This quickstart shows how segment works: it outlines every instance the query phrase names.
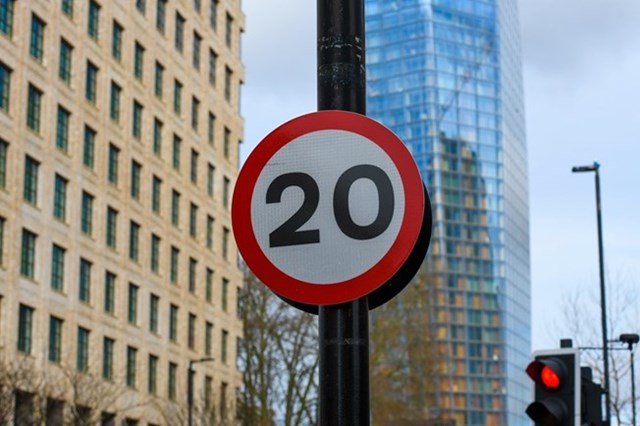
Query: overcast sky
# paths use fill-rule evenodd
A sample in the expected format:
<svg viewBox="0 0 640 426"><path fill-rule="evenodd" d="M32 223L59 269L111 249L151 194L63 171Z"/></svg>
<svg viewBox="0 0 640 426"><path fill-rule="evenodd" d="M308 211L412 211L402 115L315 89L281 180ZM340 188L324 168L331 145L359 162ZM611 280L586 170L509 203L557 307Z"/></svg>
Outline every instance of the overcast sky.
<svg viewBox="0 0 640 426"><path fill-rule="evenodd" d="M640 19L640 2L633 0L520 0L530 185L533 350L557 347L558 338L566 337L562 331L562 300L578 291L588 291L598 296L598 269L594 174L571 174L571 166L601 162L601 181L605 262L613 277L640 285ZM316 110L315 49L315 0L242 0L247 22L242 47L246 74L242 100L242 112L245 119L245 137L242 151L243 159L260 139L280 124L296 116ZM600 321L598 310L586 321ZM613 330L613 335L622 332L640 332L637 325L635 330Z"/></svg>

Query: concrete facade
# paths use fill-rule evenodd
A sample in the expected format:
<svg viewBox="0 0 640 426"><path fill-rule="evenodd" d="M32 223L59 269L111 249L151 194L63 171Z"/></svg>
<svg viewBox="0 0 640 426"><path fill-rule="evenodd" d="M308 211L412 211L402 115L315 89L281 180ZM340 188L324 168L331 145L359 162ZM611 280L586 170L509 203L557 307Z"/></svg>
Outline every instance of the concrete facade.
<svg viewBox="0 0 640 426"><path fill-rule="evenodd" d="M6 365L21 366L43 378L61 374L94 378L95 386L117 389L120 396L105 407L106 401L69 401L67 390L54 397L65 401L65 406L82 405L116 416L101 416L103 424L185 424L189 360L214 359L194 364L194 406L205 406L217 416L231 417L242 374L236 369L236 344L242 333L236 302L243 281L231 232L230 199L238 168L238 146L243 137L243 120L239 111L239 90L245 75L240 59L240 38L245 22L239 0L165 1L0 1L0 5L0 64L3 71L0 134L5 155L0 152L0 225L0 360ZM113 359L105 354L105 339L112 339ZM105 371L112 362L112 377ZM194 424L205 424L200 415ZM70 67L64 63L70 53Z"/></svg>

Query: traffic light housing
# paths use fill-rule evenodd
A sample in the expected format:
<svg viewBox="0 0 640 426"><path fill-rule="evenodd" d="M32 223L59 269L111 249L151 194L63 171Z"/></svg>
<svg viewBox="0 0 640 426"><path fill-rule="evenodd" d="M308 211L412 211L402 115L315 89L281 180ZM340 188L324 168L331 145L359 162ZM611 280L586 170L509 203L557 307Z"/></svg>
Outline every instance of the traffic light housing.
<svg viewBox="0 0 640 426"><path fill-rule="evenodd" d="M580 426L581 408L581 382L579 354L576 348L563 348L555 350L535 352L533 361L528 365L526 372L534 382L534 400L526 409L527 415L539 426Z"/></svg>
<svg viewBox="0 0 640 426"><path fill-rule="evenodd" d="M602 413L602 397L604 394L604 389L598 384L593 381L592 370L590 367L581 367L581 426L600 426L604 425Z"/></svg>

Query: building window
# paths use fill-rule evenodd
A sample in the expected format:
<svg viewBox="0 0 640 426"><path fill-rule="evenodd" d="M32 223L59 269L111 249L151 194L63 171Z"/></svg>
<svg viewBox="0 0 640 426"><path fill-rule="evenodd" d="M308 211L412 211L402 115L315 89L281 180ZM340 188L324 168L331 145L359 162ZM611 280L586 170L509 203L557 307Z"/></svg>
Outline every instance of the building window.
<svg viewBox="0 0 640 426"><path fill-rule="evenodd" d="M193 149L191 151L191 168L190 177L191 181L193 184L197 184L198 170L198 165L199 153Z"/></svg>
<svg viewBox="0 0 640 426"><path fill-rule="evenodd" d="M5 218L0 216L0 267L3 265L4 261L4 254L3 256L4 250L4 232L6 219Z"/></svg>
<svg viewBox="0 0 640 426"><path fill-rule="evenodd" d="M157 214L160 212L161 204L161 188L162 180L154 175L152 179L152 197L151 201L152 211Z"/></svg>
<svg viewBox="0 0 640 426"><path fill-rule="evenodd" d="M140 81L143 79L144 61L144 55L145 49L140 43L136 41L134 48L134 77Z"/></svg>
<svg viewBox="0 0 640 426"><path fill-rule="evenodd" d="M66 153L68 151L69 131L69 126L71 113L62 106L58 105L57 114L56 137L56 147L60 150Z"/></svg>
<svg viewBox="0 0 640 426"><path fill-rule="evenodd" d="M229 280L225 278L222 278L222 289L221 300L222 310L225 312L229 311L228 310L228 298Z"/></svg>
<svg viewBox="0 0 640 426"><path fill-rule="evenodd" d="M102 375L103 379L110 381L113 379L113 365L114 349L115 341L108 337L103 337L103 354L102 371Z"/></svg>
<svg viewBox="0 0 640 426"><path fill-rule="evenodd" d="M115 122L119 122L120 116L120 100L122 89L118 84L112 81L110 91L110 119Z"/></svg>
<svg viewBox="0 0 640 426"><path fill-rule="evenodd" d="M217 13L219 0L210 0L209 20L209 24L212 30L216 32L217 26Z"/></svg>
<svg viewBox="0 0 640 426"><path fill-rule="evenodd" d="M199 113L200 101L194 96L193 98L192 96L191 115L191 126L194 131L198 131L199 123Z"/></svg>
<svg viewBox="0 0 640 426"><path fill-rule="evenodd" d="M212 406L213 390L213 378L209 375L205 376L204 389L204 408L206 413L209 413L209 415L212 415L211 410Z"/></svg>
<svg viewBox="0 0 640 426"><path fill-rule="evenodd" d="M154 294L150 294L149 318L149 331L157 334L158 330L158 317L159 297Z"/></svg>
<svg viewBox="0 0 640 426"><path fill-rule="evenodd" d="M193 56L192 60L193 66L197 71L200 67L200 60L201 54L200 54L202 38L198 33L194 31L193 36L193 47L192 45L193 50L192 54Z"/></svg>
<svg viewBox="0 0 640 426"><path fill-rule="evenodd" d="M197 220L198 206L193 203L190 203L189 227L189 231L191 238L196 238L197 232Z"/></svg>
<svg viewBox="0 0 640 426"><path fill-rule="evenodd" d="M149 330L153 333L158 333L158 307L160 304L160 299L156 294L152 294L149 298Z"/></svg>
<svg viewBox="0 0 640 426"><path fill-rule="evenodd" d="M139 140L141 139L142 119L143 110L143 106L135 100L133 102L133 108L132 129L132 133L133 137Z"/></svg>
<svg viewBox="0 0 640 426"><path fill-rule="evenodd" d="M126 359L126 377L125 382L128 387L135 389L136 385L136 365L137 349L131 346L127 346Z"/></svg>
<svg viewBox="0 0 640 426"><path fill-rule="evenodd" d="M166 6L168 0L158 0L156 4L156 27L159 32L164 34L165 30L166 12Z"/></svg>
<svg viewBox="0 0 640 426"><path fill-rule="evenodd" d="M209 111L208 115L207 134L207 138L209 145L213 147L214 146L215 128L215 115Z"/></svg>
<svg viewBox="0 0 640 426"><path fill-rule="evenodd" d="M206 245L208 249L212 250L213 248L213 236L215 219L211 216L207 214L206 236Z"/></svg>
<svg viewBox="0 0 640 426"><path fill-rule="evenodd" d="M181 104L182 90L183 86L181 82L177 80L174 80L173 107L175 113L179 115L181 112Z"/></svg>
<svg viewBox="0 0 640 426"><path fill-rule="evenodd" d="M225 66L225 80L224 93L225 99L227 102L231 102L233 72L229 67Z"/></svg>
<svg viewBox="0 0 640 426"><path fill-rule="evenodd" d="M45 28L45 22L34 14L32 14L31 25L30 50L30 55L34 58L40 62L42 62L43 58L44 36Z"/></svg>
<svg viewBox="0 0 640 426"><path fill-rule="evenodd" d="M225 40L226 46L230 49L232 48L233 34L233 22L234 20L232 16L228 13L226 15L225 36Z"/></svg>
<svg viewBox="0 0 640 426"><path fill-rule="evenodd" d="M71 18L73 15L73 11L74 7L73 0L62 0L61 9L64 14Z"/></svg>
<svg viewBox="0 0 640 426"><path fill-rule="evenodd" d="M204 345L205 355L210 356L212 355L212 343L213 325L212 323L207 321L205 325L205 334Z"/></svg>
<svg viewBox="0 0 640 426"><path fill-rule="evenodd" d="M174 133L173 138L173 144L172 161L172 165L175 170L179 170L180 168L180 159L181 145L182 141L180 137Z"/></svg>
<svg viewBox="0 0 640 426"><path fill-rule="evenodd" d="M87 235L92 235L92 221L93 205L94 197L90 194L84 191L83 191L82 195L81 208L81 232Z"/></svg>
<svg viewBox="0 0 640 426"><path fill-rule="evenodd" d="M128 313L127 317L129 324L137 325L138 315L137 317L138 307L138 297L139 287L133 283L129 283L128 292Z"/></svg>
<svg viewBox="0 0 640 426"><path fill-rule="evenodd" d="M99 69L96 65L89 61L87 61L86 76L86 85L85 96L86 100L94 104L96 103L97 99L97 78Z"/></svg>
<svg viewBox="0 0 640 426"><path fill-rule="evenodd" d="M85 125L84 133L83 156L83 165L91 169L95 168L94 167L95 145L96 135L96 131L89 127Z"/></svg>
<svg viewBox="0 0 640 426"><path fill-rule="evenodd" d="M213 281L214 271L209 268L206 269L205 286L205 299L208 303L212 303L213 299Z"/></svg>
<svg viewBox="0 0 640 426"><path fill-rule="evenodd" d="M129 258L134 261L138 262L139 252L139 243L140 225L135 222L130 221L130 227L129 250Z"/></svg>
<svg viewBox="0 0 640 426"><path fill-rule="evenodd" d="M172 246L170 256L170 279L171 283L176 284L178 280L179 262L179 250L176 246Z"/></svg>
<svg viewBox="0 0 640 426"><path fill-rule="evenodd" d="M179 52L183 52L184 44L184 35L185 19L180 13L176 13L175 26L175 47Z"/></svg>
<svg viewBox="0 0 640 426"><path fill-rule="evenodd" d="M139 422L138 420L133 418L128 417L124 419L123 426L139 426Z"/></svg>
<svg viewBox="0 0 640 426"><path fill-rule="evenodd" d="M116 185L118 182L118 169L119 157L120 149L114 145L110 143L108 151L108 161L107 178L109 183Z"/></svg>
<svg viewBox="0 0 640 426"><path fill-rule="evenodd" d="M112 57L118 61L121 61L122 55L122 42L124 29L123 26L114 20L113 22L112 35Z"/></svg>
<svg viewBox="0 0 640 426"><path fill-rule="evenodd" d="M189 312L188 321L188 347L193 350L195 349L195 339L196 329L195 331L197 316Z"/></svg>
<svg viewBox="0 0 640 426"><path fill-rule="evenodd" d="M230 180L226 177L227 176L223 177L223 207L227 210L229 206L230 190Z"/></svg>
<svg viewBox="0 0 640 426"><path fill-rule="evenodd" d="M9 143L4 140L0 139L0 188L4 189L6 186L7 158L8 154L8 149Z"/></svg>
<svg viewBox="0 0 640 426"><path fill-rule="evenodd" d="M20 390L15 390L15 406L14 411L16 419L21 419L14 424L34 424L34 411L36 406L35 395L36 394Z"/></svg>
<svg viewBox="0 0 640 426"><path fill-rule="evenodd" d="M91 275L92 263L84 258L80 258L79 283L79 300L85 303L90 303L91 291Z"/></svg>
<svg viewBox="0 0 640 426"><path fill-rule="evenodd" d="M170 305L169 320L169 339L173 342L177 342L177 337L178 329L177 325L178 319L178 306L172 304Z"/></svg>
<svg viewBox="0 0 640 426"><path fill-rule="evenodd" d="M21 261L21 275L34 280L35 265L36 245L37 235L27 229L23 229L22 234Z"/></svg>
<svg viewBox="0 0 640 426"><path fill-rule="evenodd" d="M146 1L144 0L136 0L136 7L140 13L144 15L146 11Z"/></svg>
<svg viewBox="0 0 640 426"><path fill-rule="evenodd" d="M177 366L174 362L170 362L168 372L168 399L171 401L175 401L176 397L176 386Z"/></svg>
<svg viewBox="0 0 640 426"><path fill-rule="evenodd" d="M106 271L105 274L104 299L104 311L112 315L115 313L115 297L116 275L110 271Z"/></svg>
<svg viewBox="0 0 640 426"><path fill-rule="evenodd" d="M153 134L153 153L158 156L162 155L161 154L162 146L162 133L163 123L156 117L154 117Z"/></svg>
<svg viewBox="0 0 640 426"><path fill-rule="evenodd" d="M157 395L157 375L158 357L154 355L150 354L149 356L148 369L148 393L152 395Z"/></svg>
<svg viewBox="0 0 640 426"><path fill-rule="evenodd" d="M179 215L180 197L180 193L175 190L172 190L171 216L171 220L172 224L173 225L177 227L179 224Z"/></svg>
<svg viewBox="0 0 640 426"><path fill-rule="evenodd" d="M229 234L229 230L227 227L223 227L222 240L222 256L224 260L228 260L228 248Z"/></svg>
<svg viewBox="0 0 640 426"><path fill-rule="evenodd" d="M54 192L53 209L53 213L54 217L64 222L66 218L66 198L67 192L68 180L61 176L55 173L54 182Z"/></svg>
<svg viewBox="0 0 640 426"><path fill-rule="evenodd" d="M88 19L88 35L95 40L98 40L99 32L99 21L100 5L93 0L89 0Z"/></svg>
<svg viewBox="0 0 640 426"><path fill-rule="evenodd" d="M22 352L30 355L32 347L32 335L33 317L34 309L25 305L21 304L19 306L18 340L18 351Z"/></svg>
<svg viewBox="0 0 640 426"><path fill-rule="evenodd" d="M153 233L151 236L150 259L150 268L153 273L158 273L159 269L159 260L160 244L161 238Z"/></svg>
<svg viewBox="0 0 640 426"><path fill-rule="evenodd" d="M54 316L50 316L49 327L49 340L48 361L59 364L61 360L62 327L63 325L63 320Z"/></svg>
<svg viewBox="0 0 640 426"><path fill-rule="evenodd" d="M42 102L43 92L31 84L29 84L28 89L27 115L27 119L26 123L29 129L33 130L34 132L39 133L40 129L41 106Z"/></svg>
<svg viewBox="0 0 640 426"><path fill-rule="evenodd" d="M215 167L210 163L208 163L207 174L207 193L210 198L213 198L214 192L214 187Z"/></svg>
<svg viewBox="0 0 640 426"><path fill-rule="evenodd" d="M225 159L229 159L230 145L231 133L230 129L225 126L224 130L223 147L223 154L225 158Z"/></svg>
<svg viewBox="0 0 640 426"><path fill-rule="evenodd" d="M73 46L67 41L63 37L60 40L59 65L58 74L60 79L68 84L69 84L71 80L72 62L72 58Z"/></svg>
<svg viewBox="0 0 640 426"><path fill-rule="evenodd" d="M228 331L224 330L222 330L221 339L221 360L223 364L227 364L227 359L228 335L229 335Z"/></svg>
<svg viewBox="0 0 640 426"><path fill-rule="evenodd" d="M116 244L117 218L118 212L111 207L107 207L106 224L106 245L114 250L116 248Z"/></svg>
<svg viewBox="0 0 640 426"><path fill-rule="evenodd" d="M188 280L189 290L191 293L195 293L196 287L196 276L197 264L197 260L191 257L190 256L189 261Z"/></svg>
<svg viewBox="0 0 640 426"><path fill-rule="evenodd" d="M156 61L155 63L154 82L154 93L157 98L161 99L163 95L163 87L164 67L162 64Z"/></svg>
<svg viewBox="0 0 640 426"><path fill-rule="evenodd" d="M46 405L46 424L62 424L64 413L64 401L51 398L47 398ZM79 410L78 412L79 416L81 415ZM82 417L83 419L86 417Z"/></svg>
<svg viewBox="0 0 640 426"><path fill-rule="evenodd" d="M88 372L89 352L89 346L90 330L82 327L78 327L77 342L77 358L76 362L77 370L81 372Z"/></svg>
<svg viewBox="0 0 640 426"><path fill-rule="evenodd" d="M31 157L26 155L25 160L25 164L23 188L23 197L25 201L35 206L37 204L38 192L38 175L39 167L40 163Z"/></svg>
<svg viewBox="0 0 640 426"><path fill-rule="evenodd" d="M15 0L0 0L0 31L9 37L13 36L12 35L13 22L14 10L14 6Z"/></svg>
<svg viewBox="0 0 640 426"><path fill-rule="evenodd" d="M214 51L210 49L209 52L209 65L208 80L210 85L214 87L215 87L216 83L216 79L217 65L218 55Z"/></svg>
<svg viewBox="0 0 640 426"><path fill-rule="evenodd" d="M0 63L0 109L6 112L9 112L10 96L10 87L11 69L1 62Z"/></svg>
<svg viewBox="0 0 640 426"><path fill-rule="evenodd" d="M131 171L130 180L131 178L130 187L130 194L133 199L139 200L140 196L140 189L141 173L142 165L133 159L131 162Z"/></svg>

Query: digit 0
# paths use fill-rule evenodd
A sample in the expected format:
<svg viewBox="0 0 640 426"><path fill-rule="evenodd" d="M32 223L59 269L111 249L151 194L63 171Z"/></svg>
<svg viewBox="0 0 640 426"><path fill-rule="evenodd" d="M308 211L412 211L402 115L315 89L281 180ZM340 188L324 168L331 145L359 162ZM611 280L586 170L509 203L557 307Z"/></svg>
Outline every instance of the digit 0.
<svg viewBox="0 0 640 426"><path fill-rule="evenodd" d="M392 184L387 174L381 168L371 165L357 165L344 172L337 181L333 199L335 219L339 227L344 234L354 239L361 240L373 239L382 234L390 225L393 215L395 201ZM364 226L356 224L351 215L349 203L349 195L352 184L359 179L368 179L375 184L378 194L378 213L376 219L368 225Z"/></svg>

